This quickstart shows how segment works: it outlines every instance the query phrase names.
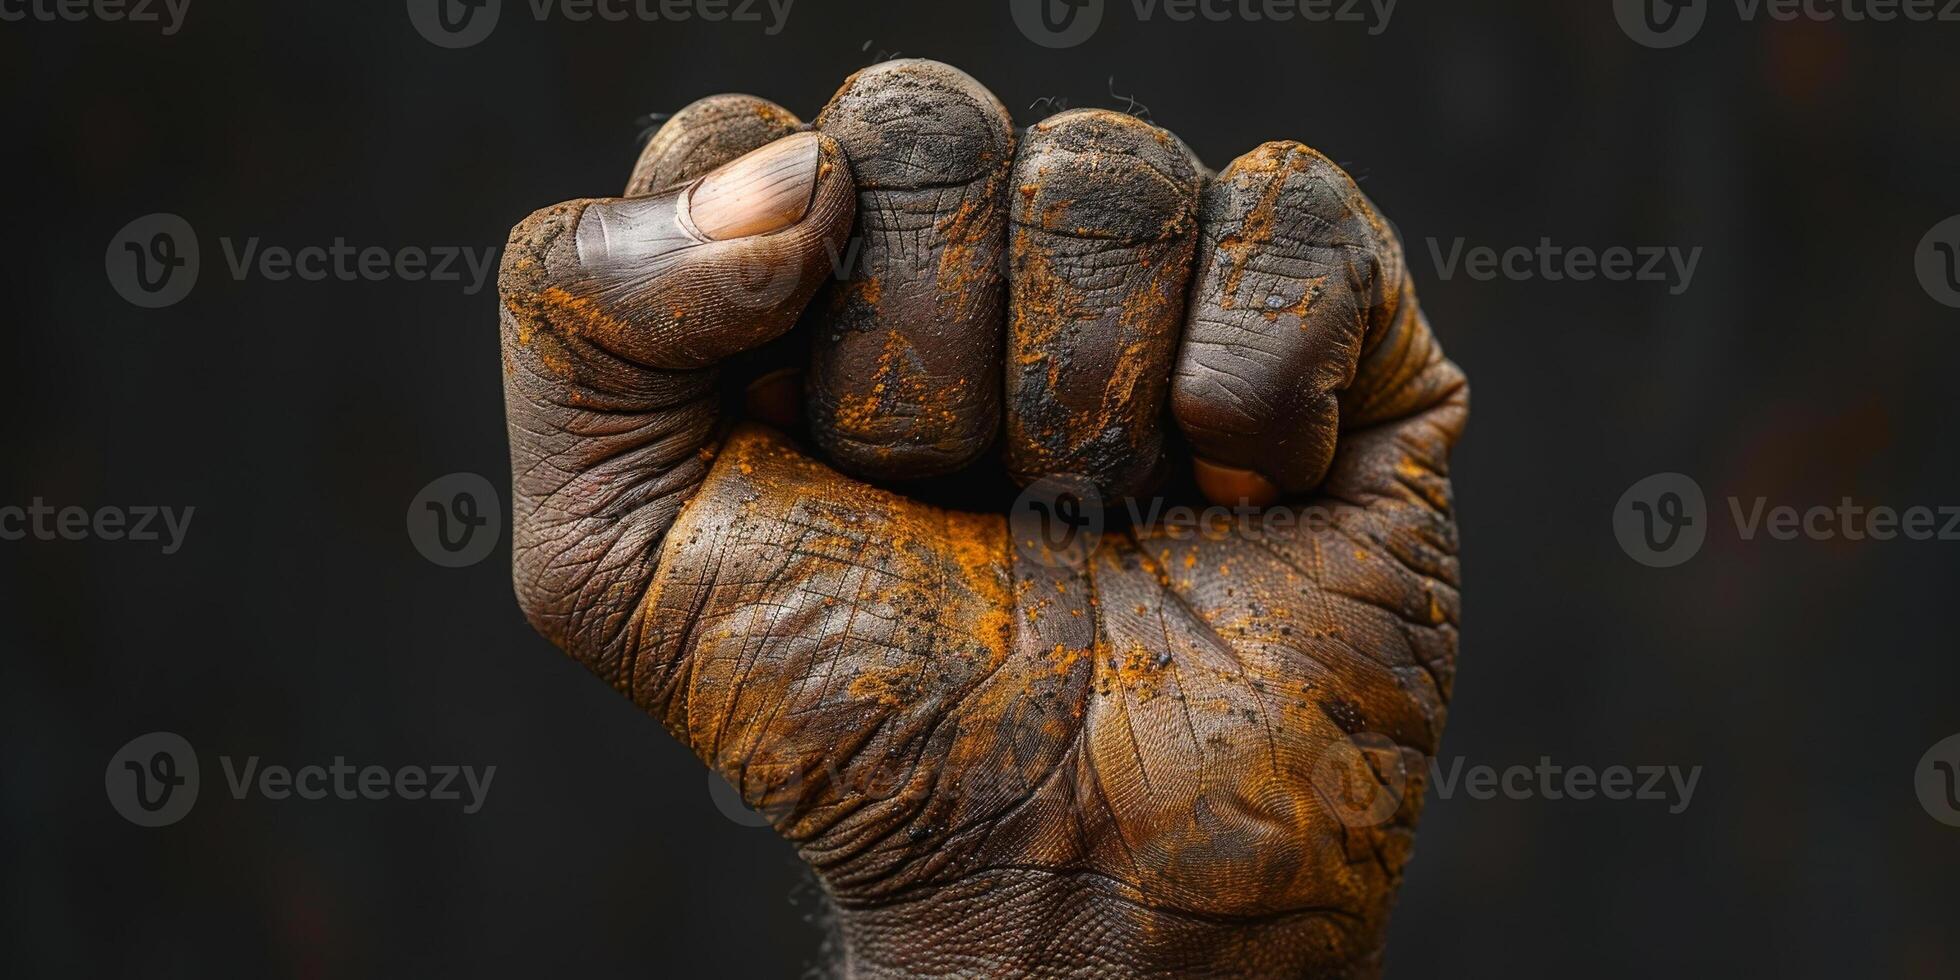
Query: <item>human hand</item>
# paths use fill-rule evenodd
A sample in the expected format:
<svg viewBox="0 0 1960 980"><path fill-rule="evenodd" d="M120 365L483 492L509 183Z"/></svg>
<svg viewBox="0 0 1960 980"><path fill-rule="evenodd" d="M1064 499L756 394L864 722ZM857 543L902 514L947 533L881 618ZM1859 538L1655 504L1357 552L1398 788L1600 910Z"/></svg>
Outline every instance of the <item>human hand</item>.
<svg viewBox="0 0 1960 980"><path fill-rule="evenodd" d="M1373 976L1422 797L1421 759L1437 750L1454 670L1459 576L1446 454L1464 425L1468 389L1421 317L1395 234L1338 166L1298 143L1266 143L1213 176L1171 135L1117 112L1069 111L1016 135L1000 102L954 68L908 59L858 72L808 130L780 107L743 95L705 100L676 115L646 148L624 198L578 200L536 212L513 231L502 271L502 343L513 460L516 595L538 630L663 722L799 848L833 901L847 975ZM894 492L985 494L999 472L1024 485L1063 476L1111 502L1205 498L1259 508L1259 518L1197 528L1118 521L1084 561L1064 561L1009 528L1010 483L989 511L947 510ZM782 371L747 384L786 353L808 365L802 419L786 417ZM1359 774L1389 807L1356 807L1343 781Z"/></svg>

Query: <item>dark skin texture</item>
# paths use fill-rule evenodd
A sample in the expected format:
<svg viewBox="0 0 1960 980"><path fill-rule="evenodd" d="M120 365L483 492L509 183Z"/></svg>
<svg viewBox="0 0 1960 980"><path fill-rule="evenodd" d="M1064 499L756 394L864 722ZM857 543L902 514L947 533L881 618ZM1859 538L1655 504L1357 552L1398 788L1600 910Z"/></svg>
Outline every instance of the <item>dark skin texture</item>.
<svg viewBox="0 0 1960 980"><path fill-rule="evenodd" d="M943 64L900 60L858 73L803 136L787 111L746 95L707 99L672 119L635 168L630 198L574 201L537 212L514 229L502 272L502 339L513 457L516 595L535 628L667 726L799 848L835 907L839 973L851 976L1374 977L1422 800L1422 758L1437 751L1455 668L1459 576L1446 454L1464 426L1468 389L1421 317L1395 236L1340 168L1298 143L1266 143L1212 176L1169 134L1113 112L1068 112L1016 137L979 84ZM1021 484L1062 473L1086 478L1107 496L1160 493L1172 503L1271 502L1248 522L1191 527L1115 523L1085 560L1068 562L1010 533L1005 472ZM743 389L786 348L811 363L804 420L742 420ZM988 500L954 511L917 499L948 471ZM837 281L854 227L877 256Z"/></svg>
<svg viewBox="0 0 1960 980"><path fill-rule="evenodd" d="M1002 258L1014 137L1006 109L975 80L949 67L922 61L896 61L854 74L817 118L816 128L836 138L850 161L858 192L856 268L822 294L808 386L812 435L825 453L861 477L884 479L940 475L970 464L991 445L1000 417L1000 319L1003 309Z"/></svg>

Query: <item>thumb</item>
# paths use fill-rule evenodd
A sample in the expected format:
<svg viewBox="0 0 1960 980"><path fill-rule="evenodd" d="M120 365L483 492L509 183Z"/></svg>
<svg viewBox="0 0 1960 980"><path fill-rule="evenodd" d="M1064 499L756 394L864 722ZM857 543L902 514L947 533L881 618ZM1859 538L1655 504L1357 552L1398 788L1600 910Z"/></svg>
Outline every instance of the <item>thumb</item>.
<svg viewBox="0 0 1960 980"><path fill-rule="evenodd" d="M618 684L632 656L630 632L621 629L656 572L661 542L707 472L718 404L715 363L785 333L824 280L852 222L856 192L839 148L830 138L809 132L779 139L680 187L650 197L575 201L538 211L513 229L501 271L501 330L512 465L513 577L519 604L536 629L603 677Z"/></svg>
<svg viewBox="0 0 1960 980"><path fill-rule="evenodd" d="M854 217L855 191L836 141L817 133L799 133L777 140L728 163L687 185L649 197L573 201L536 212L513 230L501 272L500 286L506 308L522 323L592 344L605 352L645 367L680 370L706 367L785 333L831 270Z"/></svg>

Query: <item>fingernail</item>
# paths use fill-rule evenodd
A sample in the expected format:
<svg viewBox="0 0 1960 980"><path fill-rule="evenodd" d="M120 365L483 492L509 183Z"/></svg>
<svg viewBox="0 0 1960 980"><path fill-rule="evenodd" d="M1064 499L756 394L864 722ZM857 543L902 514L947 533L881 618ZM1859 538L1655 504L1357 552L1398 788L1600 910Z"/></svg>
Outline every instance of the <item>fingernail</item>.
<svg viewBox="0 0 1960 980"><path fill-rule="evenodd" d="M687 205L694 226L712 240L729 240L777 231L801 220L809 210L819 170L821 141L816 133L802 133L785 137L749 153L706 175L689 193Z"/></svg>
<svg viewBox="0 0 1960 980"><path fill-rule="evenodd" d="M1264 476L1252 470L1231 467L1194 457L1193 461L1194 475L1202 493L1213 503L1227 506L1241 504L1263 508L1274 503L1280 498L1280 489Z"/></svg>

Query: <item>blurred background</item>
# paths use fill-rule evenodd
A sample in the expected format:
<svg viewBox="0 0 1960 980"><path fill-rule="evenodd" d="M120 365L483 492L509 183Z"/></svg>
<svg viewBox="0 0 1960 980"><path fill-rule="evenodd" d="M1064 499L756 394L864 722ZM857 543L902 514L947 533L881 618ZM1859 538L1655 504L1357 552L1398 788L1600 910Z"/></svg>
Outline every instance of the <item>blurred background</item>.
<svg viewBox="0 0 1960 980"><path fill-rule="evenodd" d="M577 20L558 0L502 0L500 17L434 44L418 5L194 1L176 24L44 18L37 3L0 26L8 144L0 505L196 508L180 542L0 540L6 971L13 976L794 976L817 961L816 889L785 844L717 807L702 768L657 725L530 632L509 593L507 527L482 562L453 569L424 558L405 526L418 493L446 473L481 473L509 503L493 281L299 280L230 274L224 245L494 249L524 213L565 198L618 193L653 115L723 90L763 94L809 118L850 71L896 54L951 61L992 88L1025 125L1067 105L1146 111L1218 167L1267 138L1300 138L1344 164L1401 228L1427 311L1476 390L1471 432L1456 456L1467 617L1443 765L1702 766L1691 802L1431 797L1392 930L1390 978L1717 975L1948 977L1960 975L1960 834L1914 792L1934 744L1960 731L1960 662L1952 625L1960 540L1745 539L1727 504L1960 506L1954 377L1960 317L1923 273L1929 232L1960 209L1960 24L1774 18L1724 0L1678 5L1704 15L1691 37L1638 38L1609 0L1466 4L1413 0L1331 21L1249 19L1235 0L1178 21L1175 0L1110 0L1082 40L1019 28L1010 2L756 2L752 20L707 21L715 2L680 4L690 19ZM442 801L232 799L218 757L267 763L497 767L478 813ZM105 799L105 768L130 739L161 730L186 738L203 763L196 809L169 827L137 827ZM1483 281L1448 260L1454 249L1533 247L1699 249L1692 279L1572 282L1538 270ZM1685 564L1650 568L1616 541L1613 512L1636 480L1685 473L1707 494L1706 544ZM151 310L126 302L106 273L126 225L153 212L181 215L201 245L201 276L179 303Z"/></svg>

